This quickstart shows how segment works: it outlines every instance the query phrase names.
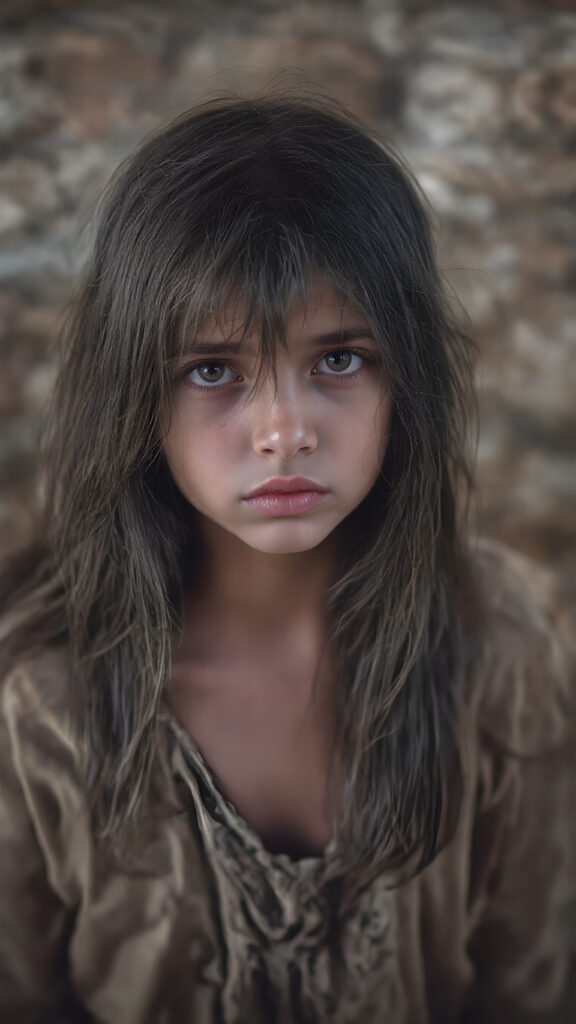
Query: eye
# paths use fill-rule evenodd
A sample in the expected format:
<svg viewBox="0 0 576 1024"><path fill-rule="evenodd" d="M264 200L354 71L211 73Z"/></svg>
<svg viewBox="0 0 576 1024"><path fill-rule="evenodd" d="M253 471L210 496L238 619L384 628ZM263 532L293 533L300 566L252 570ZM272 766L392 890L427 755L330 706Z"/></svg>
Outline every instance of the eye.
<svg viewBox="0 0 576 1024"><path fill-rule="evenodd" d="M316 369L321 368L324 363L328 368L328 374L333 375L351 376L356 374L365 361L362 355L352 350L344 349L340 349L327 353L319 362ZM320 372L326 372L324 369Z"/></svg>
<svg viewBox="0 0 576 1024"><path fill-rule="evenodd" d="M223 362L213 360L197 364L188 371L186 375L189 383L196 387L206 390L214 390L220 385L226 384L238 379L238 375L229 367Z"/></svg>

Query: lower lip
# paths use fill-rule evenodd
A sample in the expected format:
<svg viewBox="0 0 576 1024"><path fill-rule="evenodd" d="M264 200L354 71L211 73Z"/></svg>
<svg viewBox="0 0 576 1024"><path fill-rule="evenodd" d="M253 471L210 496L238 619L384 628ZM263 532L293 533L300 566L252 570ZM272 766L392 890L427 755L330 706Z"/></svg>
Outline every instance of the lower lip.
<svg viewBox="0 0 576 1024"><path fill-rule="evenodd" d="M299 492L272 492L245 499L246 503L251 507L256 509L266 515L278 516L297 515L310 511L319 506L326 496L326 492L314 491L303 491Z"/></svg>

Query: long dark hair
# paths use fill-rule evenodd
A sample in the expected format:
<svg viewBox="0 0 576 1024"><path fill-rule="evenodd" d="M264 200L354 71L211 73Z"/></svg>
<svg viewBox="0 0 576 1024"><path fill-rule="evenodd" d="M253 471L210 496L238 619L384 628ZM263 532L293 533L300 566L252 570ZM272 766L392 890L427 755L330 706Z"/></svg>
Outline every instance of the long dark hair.
<svg viewBox="0 0 576 1024"><path fill-rule="evenodd" d="M422 869L454 831L462 789L458 729L470 635L464 612L473 599L462 513L470 480L466 456L467 417L472 407L470 346L451 313L437 268L426 203L411 175L392 147L333 103L269 96L256 99L223 98L197 106L152 136L119 168L104 196L91 257L68 319L63 357L47 431L43 546L26 554L17 586L12 578L5 603L21 609L5 648L14 660L23 651L65 644L78 670L86 745L86 776L97 835L112 842L125 821L138 820L147 806L159 740L159 712L170 674L171 643L181 615L182 568L200 562L191 513L171 481L162 453L161 420L170 398L172 357L185 331L189 335L234 296L240 296L248 325L260 332L264 361L272 359L291 299L320 272L363 311L376 338L393 400L392 430L380 479L351 518L350 538L338 581L328 596L337 671L338 755L341 771L332 776L331 803L341 862L365 879L382 870Z"/></svg>

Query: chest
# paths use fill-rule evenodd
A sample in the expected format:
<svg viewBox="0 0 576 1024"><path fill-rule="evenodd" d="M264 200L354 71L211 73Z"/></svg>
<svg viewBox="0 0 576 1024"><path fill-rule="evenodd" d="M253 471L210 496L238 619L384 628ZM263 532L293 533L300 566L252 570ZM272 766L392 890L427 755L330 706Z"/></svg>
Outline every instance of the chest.
<svg viewBox="0 0 576 1024"><path fill-rule="evenodd" d="M326 792L334 730L326 703L315 703L300 678L291 678L285 669L273 679L263 679L237 669L235 673L189 664L174 666L171 703L175 714L197 744L220 792L235 805L236 810L272 853L286 853L295 858L320 855L332 837L326 802Z"/></svg>

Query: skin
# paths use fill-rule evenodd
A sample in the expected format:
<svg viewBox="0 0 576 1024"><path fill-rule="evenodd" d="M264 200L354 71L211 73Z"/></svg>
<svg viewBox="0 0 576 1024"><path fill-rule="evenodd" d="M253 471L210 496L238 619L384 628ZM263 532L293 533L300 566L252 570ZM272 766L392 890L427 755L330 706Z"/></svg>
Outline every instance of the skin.
<svg viewBox="0 0 576 1024"><path fill-rule="evenodd" d="M165 455L176 485L197 512L206 557L204 578L185 602L183 638L173 658L171 700L173 711L196 740L221 789L270 849L301 855L322 851L331 836L324 800L326 774L333 733L330 693L332 670L325 649L324 597L337 567L338 527L372 489L385 455L392 404L375 358L377 350L364 318L324 280L311 287L307 304L295 302L286 325L287 350L279 346L276 355L276 386L271 373L253 390L258 367L258 337L248 336L240 353L225 353L219 346L237 341L243 324L229 312L204 327L201 341L209 346L205 354L183 354L178 366L164 440ZM300 515L268 517L245 503L246 494L272 477L297 474L311 479L329 491L321 506ZM365 355L331 355L339 346L332 335L349 330L358 334L343 347L362 350Z"/></svg>
<svg viewBox="0 0 576 1024"><path fill-rule="evenodd" d="M304 602L309 608L325 584L327 567L334 559L334 531L368 494L378 476L386 448L392 403L375 360L377 347L361 314L342 299L328 282L319 281L310 291L308 304L295 302L287 323L287 350L279 346L276 357L277 387L269 373L254 393L252 389L258 368L258 339L249 335L241 352L228 354L218 346L235 344L243 324L225 311L218 322L205 324L201 341L209 346L207 355L184 354L179 361L163 449L176 485L199 514L199 526L209 558L211 590L230 595L241 591L243 609L247 601L260 624L272 614L286 613ZM296 474L308 477L329 492L320 507L296 516L266 516L246 503L245 495L271 477ZM322 341L323 336L357 328L358 335L345 350L361 349L366 354L333 355L338 343Z"/></svg>

